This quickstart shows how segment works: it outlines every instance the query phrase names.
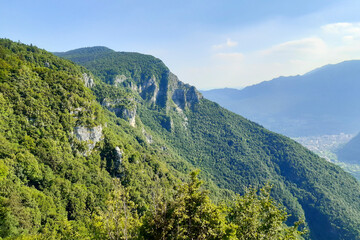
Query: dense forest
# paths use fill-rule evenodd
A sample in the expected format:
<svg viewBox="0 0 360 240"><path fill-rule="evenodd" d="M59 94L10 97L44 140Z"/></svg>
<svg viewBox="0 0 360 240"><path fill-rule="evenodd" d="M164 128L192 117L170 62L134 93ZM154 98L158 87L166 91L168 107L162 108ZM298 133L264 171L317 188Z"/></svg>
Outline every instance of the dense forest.
<svg viewBox="0 0 360 240"><path fill-rule="evenodd" d="M138 97L137 119L145 125L145 129L152 134L153 139L164 142L169 150L173 150L189 163L202 170L202 177L222 189L229 189L240 194L244 193L244 188L251 185L259 188L268 182L273 184L272 196L279 202L285 205L291 215L287 222L291 224L304 217L311 234L310 239L359 239L360 221L359 183L351 176L336 166L325 161L290 139L270 131L205 99L194 88L179 81L160 60L148 55L143 55L121 52L115 52L103 47L95 47L73 50L60 55L82 65L112 86L126 89ZM229 197L228 192L222 192L216 195L219 191L214 189L215 195L211 198L216 201ZM125 60L130 54L132 64L128 64ZM171 165L178 169L178 165L172 161ZM161 66L154 70L154 63Z"/></svg>
<svg viewBox="0 0 360 240"><path fill-rule="evenodd" d="M35 47L0 39L0 238L7 239L296 239L300 238L323 239L359 239L360 187L354 178L337 167L319 158L290 139L273 133L202 98L195 88L179 81L160 60L148 55L133 53L118 53L103 47L79 49L66 53L55 53L84 65L78 65Z"/></svg>
<svg viewBox="0 0 360 240"><path fill-rule="evenodd" d="M171 152L163 153L157 148L147 144L142 132L131 127L128 123L102 107L96 102L96 98L122 98L117 107L131 109L132 102L125 100L133 95L123 90L110 88L96 79L95 97L89 88L85 87L84 78L93 77L91 73L83 68L40 49L2 39L0 43L0 187L0 239L188 239L189 235L194 239L243 239L246 235L255 239L274 236L291 239L304 233L298 231L297 226L287 227L284 223L288 215L282 207L274 202L270 196L268 186L258 191L250 188L245 196L234 196L236 205L216 205L211 202L207 191L202 188L196 172L192 172L191 177L186 175L193 167ZM180 171L167 166L170 159L183 166ZM246 219L252 225L244 226L242 219ZM93 136L95 131L100 131L101 137ZM183 179L189 179L182 185Z"/></svg>

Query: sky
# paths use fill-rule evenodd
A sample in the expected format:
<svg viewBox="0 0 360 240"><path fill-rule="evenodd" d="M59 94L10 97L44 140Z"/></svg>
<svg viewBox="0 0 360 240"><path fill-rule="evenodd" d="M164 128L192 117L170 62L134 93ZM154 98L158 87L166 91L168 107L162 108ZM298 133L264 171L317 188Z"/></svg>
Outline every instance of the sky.
<svg viewBox="0 0 360 240"><path fill-rule="evenodd" d="M225 87L240 88L277 77L302 74L324 65L337 63L345 60L360 59L360 1L356 0L228 0L185 0L179 1L163 0L58 0L0 0L0 37L35 45L52 52L66 51L82 47L105 46L118 51L140 52L160 58L179 79L202 90Z"/></svg>

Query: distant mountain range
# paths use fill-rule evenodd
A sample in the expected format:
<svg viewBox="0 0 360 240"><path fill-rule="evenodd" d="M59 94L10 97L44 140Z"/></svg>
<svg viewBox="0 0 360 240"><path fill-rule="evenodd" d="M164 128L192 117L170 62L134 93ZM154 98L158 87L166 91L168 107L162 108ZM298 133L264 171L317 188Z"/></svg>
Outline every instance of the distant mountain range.
<svg viewBox="0 0 360 240"><path fill-rule="evenodd" d="M241 90L225 88L226 89L216 89L202 92L205 97L220 104L222 106L249 119L258 123L271 130L291 137L312 136L344 133L351 134L356 134L360 129L360 109L358 106L360 103L360 97L359 93L360 85L360 60L344 61L338 64L328 65L314 70L303 75L287 77L281 77L245 88Z"/></svg>

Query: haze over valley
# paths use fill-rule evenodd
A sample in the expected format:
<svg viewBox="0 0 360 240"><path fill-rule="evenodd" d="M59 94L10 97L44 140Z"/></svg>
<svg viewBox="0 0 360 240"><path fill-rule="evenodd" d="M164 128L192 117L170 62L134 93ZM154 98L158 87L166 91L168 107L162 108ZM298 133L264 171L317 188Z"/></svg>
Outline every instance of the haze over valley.
<svg viewBox="0 0 360 240"><path fill-rule="evenodd" d="M269 1L143 1L98 1L94 0L32 1L19 0L3 2L0 9L0 240L7 240L84 240L147 240L207 239L256 240L360 240L360 95L360 2L355 0Z"/></svg>
<svg viewBox="0 0 360 240"><path fill-rule="evenodd" d="M360 112L357 107L360 103L358 92L360 85L360 61L354 60L335 64L327 65L304 74L290 77L282 77L244 88L240 90L232 89L216 89L202 92L204 96L218 103L228 109L258 123L271 130L293 138L328 161L339 164L359 178L360 159L352 150L341 150L360 130ZM345 158L352 159L351 166ZM349 151L352 153L337 154Z"/></svg>

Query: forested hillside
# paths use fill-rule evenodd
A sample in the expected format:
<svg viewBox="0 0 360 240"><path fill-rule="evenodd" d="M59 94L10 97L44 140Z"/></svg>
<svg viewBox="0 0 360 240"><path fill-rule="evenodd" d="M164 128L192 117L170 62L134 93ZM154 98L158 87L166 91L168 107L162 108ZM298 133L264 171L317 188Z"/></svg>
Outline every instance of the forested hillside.
<svg viewBox="0 0 360 240"><path fill-rule="evenodd" d="M304 216L309 227L311 239L359 239L360 221L360 187L357 181L338 167L320 158L289 138L273 133L256 124L222 108L217 104L207 100L193 87L179 81L160 60L151 56L134 53L115 52L101 47L74 50L66 53L57 53L58 55L74 61L82 65L113 88L122 89L132 95L136 103L130 114L129 122L135 119L134 129L144 125L143 131L149 143L163 142L167 149L175 152L188 163L201 169L204 178L223 189L228 189L238 193L243 193L246 186L260 187L268 182L274 185L272 193L273 197L284 204L292 214L287 223L291 223ZM112 111L117 112L116 108L108 105L109 99L98 97L98 101ZM177 170L178 162L168 163ZM112 104L118 99L111 99ZM229 195L222 193L220 197ZM219 195L213 198L219 199Z"/></svg>
<svg viewBox="0 0 360 240"><path fill-rule="evenodd" d="M150 201L150 191L156 185L170 191L176 179L165 166L165 159L180 159L170 153L165 154L147 145L141 130L131 128L127 122L102 109L89 89L84 84L84 80L93 78L91 73L82 68L35 47L17 44L7 40L1 40L0 56L1 72L0 114L1 168L1 218L0 237L15 236L24 233L34 234L40 231L69 231L73 228L82 231L85 223L92 213L105 209L108 195L115 187L111 176L118 176L123 186L127 188L139 211L145 211Z"/></svg>
<svg viewBox="0 0 360 240"><path fill-rule="evenodd" d="M176 151L166 144L166 139L149 135L151 130L143 125L140 119L132 122L133 114L142 98L125 89L112 87L103 83L84 68L35 47L0 39L0 239L185 239L192 235L196 239L247 239L253 236L266 236L270 238L294 239L301 235L296 226L289 227L284 224L287 218L286 211L269 196L269 187L265 186L260 192L251 188L241 197L226 189L220 189L210 181L205 185L212 190L212 199L233 199L233 204L227 206L214 204L209 197L209 192L204 190L191 163L182 158Z"/></svg>
<svg viewBox="0 0 360 240"><path fill-rule="evenodd" d="M292 239L300 237L297 220L304 218L311 233L303 237L314 239L359 239L360 188L355 179L337 167L319 158L290 139L273 133L203 98L195 88L179 81L160 60L148 55L115 52L105 48L86 48L71 52L87 69L35 47L0 39L0 238L9 239ZM201 168L200 177L206 181L203 187L194 168ZM293 216L288 217L280 202Z"/></svg>

